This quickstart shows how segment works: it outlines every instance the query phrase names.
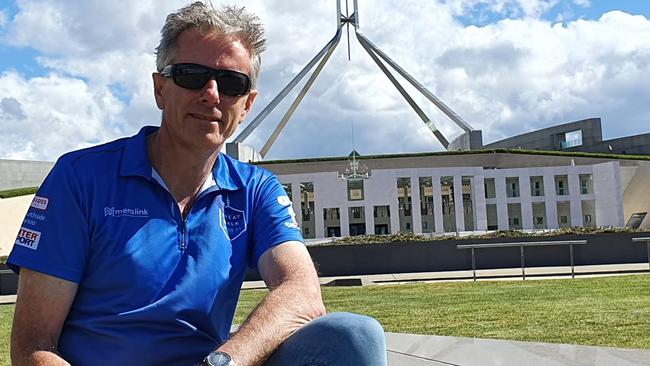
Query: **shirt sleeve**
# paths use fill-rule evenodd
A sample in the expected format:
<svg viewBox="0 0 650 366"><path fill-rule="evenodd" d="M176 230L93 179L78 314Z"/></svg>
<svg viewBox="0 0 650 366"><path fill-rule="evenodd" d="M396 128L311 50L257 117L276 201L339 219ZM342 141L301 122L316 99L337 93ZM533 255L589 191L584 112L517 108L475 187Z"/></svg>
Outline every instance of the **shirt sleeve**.
<svg viewBox="0 0 650 366"><path fill-rule="evenodd" d="M275 246L288 241L295 241L304 242L300 228L295 218L295 213L292 206L292 203L284 189L275 176L269 175L262 182L256 196L255 208L253 215L253 254L249 266L258 271L257 264L260 258L265 251Z"/></svg>
<svg viewBox="0 0 650 366"><path fill-rule="evenodd" d="M80 183L69 163L60 159L55 165L39 189L30 206L20 228L9 257L7 263L14 272L18 273L20 268L24 267L39 272L70 281L79 283L84 270L88 251L89 235L88 220L83 208L83 202L81 195Z"/></svg>

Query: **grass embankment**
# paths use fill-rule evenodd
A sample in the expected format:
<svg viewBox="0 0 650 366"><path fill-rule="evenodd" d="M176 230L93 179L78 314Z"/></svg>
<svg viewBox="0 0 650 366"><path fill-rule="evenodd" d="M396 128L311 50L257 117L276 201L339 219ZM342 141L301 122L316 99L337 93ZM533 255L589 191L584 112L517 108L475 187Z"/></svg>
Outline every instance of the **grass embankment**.
<svg viewBox="0 0 650 366"><path fill-rule="evenodd" d="M329 312L346 311L373 316L383 324L386 331L396 332L575 344L650 349L650 274L617 277L556 280L461 282L336 288L323 287L324 301ZM10 365L8 351L13 305L0 306L0 365ZM265 294L266 290L244 290L241 295L234 323L241 324L246 316Z"/></svg>

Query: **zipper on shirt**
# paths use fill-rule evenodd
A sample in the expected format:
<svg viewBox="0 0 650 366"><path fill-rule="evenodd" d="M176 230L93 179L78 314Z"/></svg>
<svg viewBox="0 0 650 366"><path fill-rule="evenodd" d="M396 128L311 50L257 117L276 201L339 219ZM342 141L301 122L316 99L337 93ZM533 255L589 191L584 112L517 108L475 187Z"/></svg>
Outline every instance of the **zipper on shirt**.
<svg viewBox="0 0 650 366"><path fill-rule="evenodd" d="M187 233L186 222L186 218L183 218L181 222L181 236L179 246L179 250L180 250L182 254L187 247L187 237L186 239Z"/></svg>

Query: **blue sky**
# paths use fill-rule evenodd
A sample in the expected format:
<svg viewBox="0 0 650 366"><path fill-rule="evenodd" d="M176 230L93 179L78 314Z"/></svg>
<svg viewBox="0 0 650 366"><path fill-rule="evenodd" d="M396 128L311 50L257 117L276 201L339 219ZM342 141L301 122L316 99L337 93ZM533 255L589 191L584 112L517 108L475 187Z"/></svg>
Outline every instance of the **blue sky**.
<svg viewBox="0 0 650 366"><path fill-rule="evenodd" d="M460 0L371 2L360 0L361 29L368 38L477 129L482 129L486 142L569 121L594 117L602 117L605 139L650 132L650 87L645 84L650 72L650 0ZM0 148L0 158L54 160L64 152L135 133L144 125L158 125L160 118L151 94L150 77L154 63L153 53L165 15L188 2L184 0L107 1L103 0L3 0L0 4ZM269 159L346 155L351 148L350 123L355 125L355 145L361 154L437 151L443 149L353 38L352 61L348 62L345 38L270 152ZM237 2L259 15L266 26L269 50L264 54L259 97L248 120L255 116L334 34L335 6L331 0L249 0ZM461 130L408 86L409 92L450 141ZM290 103L287 99L245 142L260 149ZM321 144L313 144L313 136L320 136Z"/></svg>

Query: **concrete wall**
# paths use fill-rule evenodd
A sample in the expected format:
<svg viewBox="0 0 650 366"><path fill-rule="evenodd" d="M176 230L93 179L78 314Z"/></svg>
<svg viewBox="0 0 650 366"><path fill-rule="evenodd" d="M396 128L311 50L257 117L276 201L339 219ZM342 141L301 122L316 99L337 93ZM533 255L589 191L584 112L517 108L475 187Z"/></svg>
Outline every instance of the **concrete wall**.
<svg viewBox="0 0 650 366"><path fill-rule="evenodd" d="M25 215L34 195L27 195L29 196L24 196L5 199L0 199L0 255L8 255L11 250Z"/></svg>
<svg viewBox="0 0 650 366"><path fill-rule="evenodd" d="M374 244L309 246L308 249L317 267L320 276L332 276L445 271L472 270L471 249L456 249L458 244L472 244L535 241L588 240L586 245L573 245L575 265L622 264L627 263L647 263L647 252L645 243L632 243L631 238L643 236L643 233L634 234L622 233L618 234L571 235L566 236L535 238L498 238L478 240L446 240L427 242L409 242ZM502 248L476 249L475 256L477 269L521 268L520 247ZM525 247L525 267L570 266L569 246ZM247 276L247 280L258 279L256 272L250 271Z"/></svg>
<svg viewBox="0 0 650 366"><path fill-rule="evenodd" d="M564 151L576 151L600 153L628 154L633 155L650 155L650 133L643 134L607 140L591 145L585 145L581 147L569 148Z"/></svg>
<svg viewBox="0 0 650 366"><path fill-rule="evenodd" d="M519 135L484 145L484 148L520 148L532 150L545 150L549 151L562 150L559 142L564 141L564 133L578 130L582 130L582 136L583 146L588 146L600 143L602 139L601 121L599 117L582 120L563 124L531 132ZM581 148L577 148L572 151L583 151Z"/></svg>
<svg viewBox="0 0 650 366"><path fill-rule="evenodd" d="M0 159L0 190L40 186L40 185L54 165L52 162L28 161L14 160L8 160Z"/></svg>
<svg viewBox="0 0 650 366"><path fill-rule="evenodd" d="M471 130L473 131L466 132L457 137L449 143L449 145L447 148L448 151L464 150L476 150L480 149L483 145L482 140L482 130Z"/></svg>

